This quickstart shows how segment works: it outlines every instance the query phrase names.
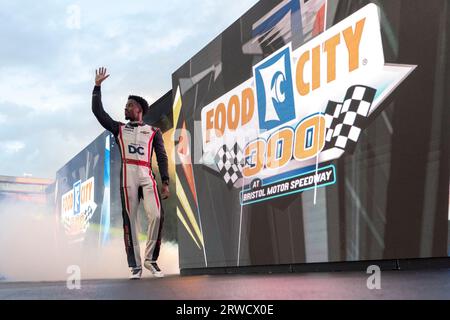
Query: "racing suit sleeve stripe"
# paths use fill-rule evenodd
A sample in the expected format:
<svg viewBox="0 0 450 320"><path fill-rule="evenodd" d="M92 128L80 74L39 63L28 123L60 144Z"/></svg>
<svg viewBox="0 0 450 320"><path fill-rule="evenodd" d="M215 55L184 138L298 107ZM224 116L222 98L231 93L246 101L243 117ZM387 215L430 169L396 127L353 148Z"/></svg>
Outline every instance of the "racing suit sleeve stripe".
<svg viewBox="0 0 450 320"><path fill-rule="evenodd" d="M120 122L118 122L112 119L106 111L105 113L101 99L101 90L100 86L95 86L93 90L92 97L92 111L101 125L107 130L111 132L116 137L119 133Z"/></svg>
<svg viewBox="0 0 450 320"><path fill-rule="evenodd" d="M152 155L153 141L155 135L157 131L158 130L153 129L154 131L149 140L148 145L148 162L150 165L150 169L151 167L151 162L152 158L151 160Z"/></svg>
<svg viewBox="0 0 450 320"><path fill-rule="evenodd" d="M149 140L148 145L148 156L149 160L148 162L150 165L150 177L152 181L153 188L155 199L156 204L158 208L159 211L160 209L160 202L157 193L157 189L156 182L153 177L153 174L151 168L151 159L153 144L154 139L156 135L159 130L158 129L154 129L154 131L152 135ZM159 166L159 161L158 164Z"/></svg>
<svg viewBox="0 0 450 320"><path fill-rule="evenodd" d="M161 132L158 128L157 131L153 139L153 147L156 153L157 160L161 179L164 183L169 181L168 166L168 159L164 145L164 143Z"/></svg>

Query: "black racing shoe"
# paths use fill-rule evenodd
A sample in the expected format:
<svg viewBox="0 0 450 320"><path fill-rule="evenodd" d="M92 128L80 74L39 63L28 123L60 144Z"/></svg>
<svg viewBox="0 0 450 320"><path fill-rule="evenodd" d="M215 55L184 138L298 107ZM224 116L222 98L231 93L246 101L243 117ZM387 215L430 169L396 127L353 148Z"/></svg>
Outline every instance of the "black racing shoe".
<svg viewBox="0 0 450 320"><path fill-rule="evenodd" d="M144 263L144 265L147 269L151 271L152 275L156 277L164 277L164 275L160 269L155 261L146 260Z"/></svg>
<svg viewBox="0 0 450 320"><path fill-rule="evenodd" d="M132 268L131 270L131 274L129 278L129 279L134 280L139 280L141 278L142 272L142 268Z"/></svg>

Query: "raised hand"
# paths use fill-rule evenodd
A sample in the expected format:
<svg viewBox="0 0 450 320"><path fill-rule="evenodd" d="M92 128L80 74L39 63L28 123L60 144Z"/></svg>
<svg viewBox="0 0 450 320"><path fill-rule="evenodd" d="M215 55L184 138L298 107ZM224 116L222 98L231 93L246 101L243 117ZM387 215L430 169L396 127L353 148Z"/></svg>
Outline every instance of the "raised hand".
<svg viewBox="0 0 450 320"><path fill-rule="evenodd" d="M107 69L103 67L98 68L100 69L96 69L95 84L96 86L100 86L103 81L109 77L109 74L106 74Z"/></svg>

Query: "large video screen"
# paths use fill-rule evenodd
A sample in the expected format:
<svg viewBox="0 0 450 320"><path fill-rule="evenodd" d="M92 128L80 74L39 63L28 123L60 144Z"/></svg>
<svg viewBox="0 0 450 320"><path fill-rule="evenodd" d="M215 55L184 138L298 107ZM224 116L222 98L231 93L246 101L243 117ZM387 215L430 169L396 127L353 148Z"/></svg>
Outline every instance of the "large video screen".
<svg viewBox="0 0 450 320"><path fill-rule="evenodd" d="M449 81L447 28L450 9L446 1L388 1L262 0L173 73L173 111L175 134L178 232L181 269L192 268L265 265L409 258L443 257L449 254L449 109Z"/></svg>
<svg viewBox="0 0 450 320"><path fill-rule="evenodd" d="M65 236L69 243L81 243L90 238L95 243L100 244L108 240L109 234L109 229L111 225L110 186L111 135L105 131L72 159L56 173L55 196L55 209L61 231Z"/></svg>

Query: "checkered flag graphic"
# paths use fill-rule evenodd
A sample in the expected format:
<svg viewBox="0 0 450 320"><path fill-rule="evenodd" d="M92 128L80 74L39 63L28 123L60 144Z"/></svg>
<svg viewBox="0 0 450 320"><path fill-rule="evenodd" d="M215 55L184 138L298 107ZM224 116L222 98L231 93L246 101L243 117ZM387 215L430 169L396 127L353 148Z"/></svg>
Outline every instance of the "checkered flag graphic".
<svg viewBox="0 0 450 320"><path fill-rule="evenodd" d="M361 132L368 124L368 114L376 93L376 89L360 85L356 85L349 88L342 103L331 101L330 100L325 111L326 132L325 145L324 150L330 149L336 147L351 153L354 151Z"/></svg>
<svg viewBox="0 0 450 320"><path fill-rule="evenodd" d="M228 187L232 187L237 180L242 177L242 173L243 159L244 159L242 150L238 144L239 143L235 143L232 148L228 148L226 144L221 147L218 151L215 157L215 161L220 173L222 176Z"/></svg>

